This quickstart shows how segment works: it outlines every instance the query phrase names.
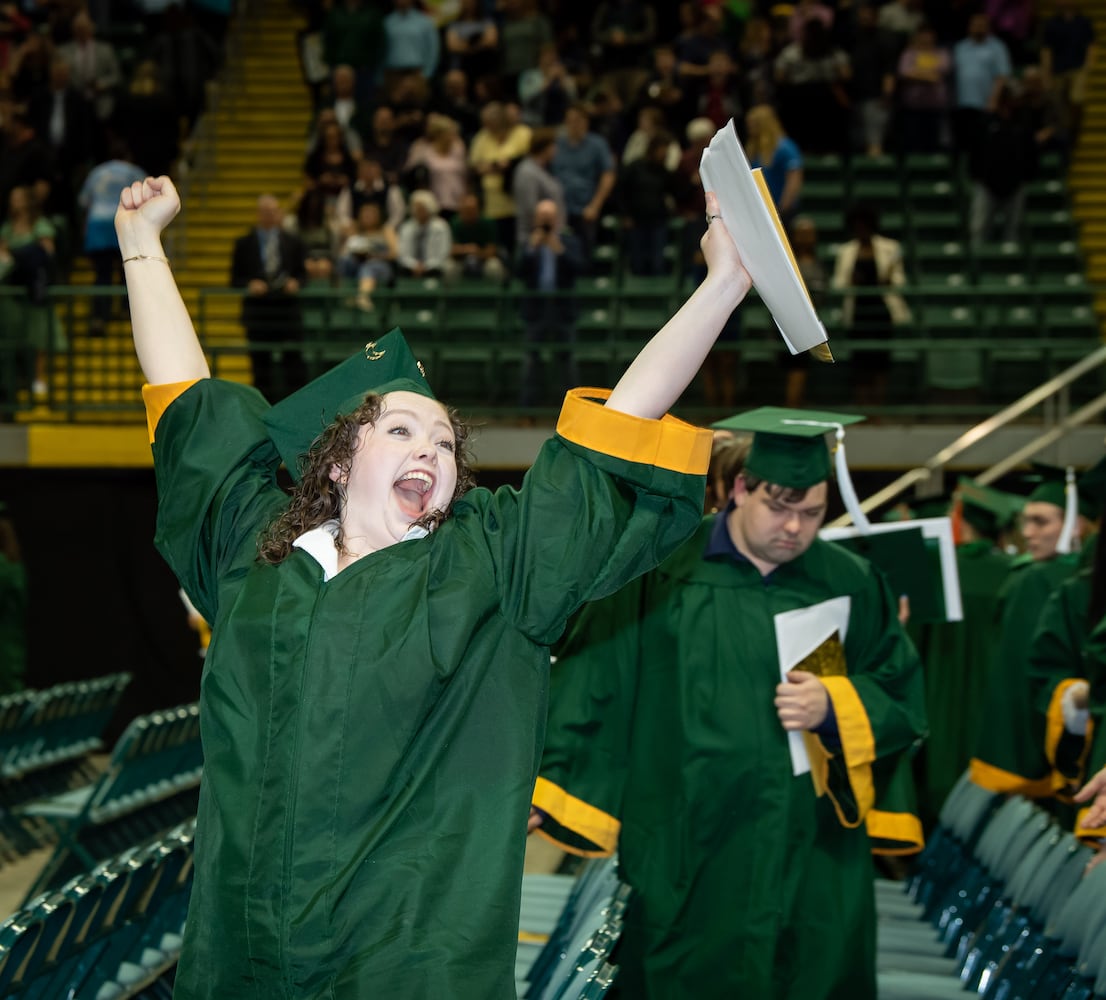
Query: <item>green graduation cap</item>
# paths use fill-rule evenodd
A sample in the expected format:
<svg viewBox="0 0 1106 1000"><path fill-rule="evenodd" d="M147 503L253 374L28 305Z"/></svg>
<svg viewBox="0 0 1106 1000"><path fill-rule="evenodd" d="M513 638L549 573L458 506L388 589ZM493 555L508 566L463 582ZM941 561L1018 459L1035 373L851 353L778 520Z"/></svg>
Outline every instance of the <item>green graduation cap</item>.
<svg viewBox="0 0 1106 1000"><path fill-rule="evenodd" d="M1031 466L1031 471L1023 477L1023 481L1030 490L1026 498L1026 503L1048 503L1061 508L1067 508L1067 489L1068 469L1049 464L1034 462ZM1078 512L1087 518L1094 518L1097 514L1094 501L1084 497L1080 488L1078 500Z"/></svg>
<svg viewBox="0 0 1106 1000"><path fill-rule="evenodd" d="M994 538L1013 523L1024 506L1025 498L1017 495L981 485L969 478L963 476L958 482L957 493L960 499L963 519L979 532L989 538Z"/></svg>
<svg viewBox="0 0 1106 1000"><path fill-rule="evenodd" d="M1077 482L1081 500L1081 511L1084 499L1090 512L1085 515L1092 519L1098 519L1106 509L1106 456L1103 456L1097 463L1086 470L1079 476Z"/></svg>
<svg viewBox="0 0 1106 1000"><path fill-rule="evenodd" d="M829 478L831 467L825 436L828 432L839 432L839 441L843 436L843 427L862 421L863 416L775 407L763 407L721 420L711 426L734 431L752 432L755 436L744 468L751 474L770 483L793 489L806 489Z"/></svg>
<svg viewBox="0 0 1106 1000"><path fill-rule="evenodd" d="M378 339L371 341L355 354L275 405L266 413L264 420L269 433L293 479L297 481L301 478L300 460L321 432L338 417L354 411L370 392L380 394L396 391L409 391L431 398L435 398L419 363L411 352L401 330L397 327Z"/></svg>

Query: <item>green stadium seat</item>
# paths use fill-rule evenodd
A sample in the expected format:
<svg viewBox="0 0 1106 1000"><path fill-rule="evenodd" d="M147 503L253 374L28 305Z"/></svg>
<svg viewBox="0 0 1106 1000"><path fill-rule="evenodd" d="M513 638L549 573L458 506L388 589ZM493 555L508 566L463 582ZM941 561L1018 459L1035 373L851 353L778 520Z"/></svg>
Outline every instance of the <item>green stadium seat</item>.
<svg viewBox="0 0 1106 1000"><path fill-rule="evenodd" d="M1033 242L1031 246L1035 272L1040 280L1051 280L1056 277L1063 278L1070 274L1084 273L1083 260L1078 245L1072 240L1057 242Z"/></svg>
<svg viewBox="0 0 1106 1000"><path fill-rule="evenodd" d="M962 193L957 183L952 179L947 178L940 180L909 180L905 190L905 200L911 211L935 212L959 210L962 200Z"/></svg>
<svg viewBox="0 0 1106 1000"><path fill-rule="evenodd" d="M1044 328L1051 337L1080 337L1097 338L1100 334L1100 325L1092 307L1088 305L1046 305L1043 310Z"/></svg>
<svg viewBox="0 0 1106 1000"><path fill-rule="evenodd" d="M842 209L833 210L831 211L809 212L803 213L810 217L814 223L818 233L819 241L824 244L829 243L844 242L848 237L845 227L844 213Z"/></svg>
<svg viewBox="0 0 1106 1000"><path fill-rule="evenodd" d="M912 214L911 224L915 239L921 241L957 242L961 240L964 234L964 217L962 213L953 211L939 211L915 210Z"/></svg>
<svg viewBox="0 0 1106 1000"><path fill-rule="evenodd" d="M819 212L829 212L840 209L845 200L845 184L837 178L830 180L804 180L801 195L801 210L803 214Z"/></svg>
<svg viewBox="0 0 1106 1000"><path fill-rule="evenodd" d="M1012 334L1017 337L1038 336L1043 335L1041 313L1036 306L1031 304L1008 305L1000 303L984 307L984 322L987 328L987 335L996 338L1008 337Z"/></svg>
<svg viewBox="0 0 1106 1000"><path fill-rule="evenodd" d="M804 182L822 180L843 183L847 173L845 164L841 157L833 154L813 155L803 157Z"/></svg>
<svg viewBox="0 0 1106 1000"><path fill-rule="evenodd" d="M863 185L875 181L897 182L899 173L897 160L891 156L872 157L860 156L851 160L850 173L854 190Z"/></svg>
<svg viewBox="0 0 1106 1000"><path fill-rule="evenodd" d="M974 249L973 254L977 272L981 278L992 278L1013 272L1022 272L1026 263L1025 249L1021 244L1014 242L985 243Z"/></svg>
<svg viewBox="0 0 1106 1000"><path fill-rule="evenodd" d="M1027 207L1032 211L1048 212L1066 210L1068 206L1068 200L1066 187L1063 181L1055 178L1033 181L1027 188Z"/></svg>
<svg viewBox="0 0 1106 1000"><path fill-rule="evenodd" d="M965 275L969 269L966 257L967 250L966 245L958 241L926 242L914 242L914 262L924 281L926 276Z"/></svg>
<svg viewBox="0 0 1106 1000"><path fill-rule="evenodd" d="M1008 307L1020 305L1031 305L1037 297L1030 273L1019 271L987 274L981 276L976 287L976 292L981 302L990 304L995 303Z"/></svg>
<svg viewBox="0 0 1106 1000"><path fill-rule="evenodd" d="M619 274L621 267L621 251L618 243L601 243L593 248L590 268L592 275L604 275L613 278Z"/></svg>
<svg viewBox="0 0 1106 1000"><path fill-rule="evenodd" d="M897 178L888 179L874 178L853 178L850 195L852 203L862 202L874 206L881 214L881 226L884 230L889 229L884 216L893 213L902 215L902 188Z"/></svg>
<svg viewBox="0 0 1106 1000"><path fill-rule="evenodd" d="M1056 242L1074 241L1077 237L1075 223L1070 213L1065 209L1043 211L1027 211L1024 222L1033 241Z"/></svg>
<svg viewBox="0 0 1106 1000"><path fill-rule="evenodd" d="M903 168L906 175L911 181L928 181L937 182L948 181L954 174L954 167L951 159L947 154L941 153L934 154L910 154L904 157Z"/></svg>
<svg viewBox="0 0 1106 1000"><path fill-rule="evenodd" d="M972 299L962 298L961 304L937 304L928 299L920 310L919 325L928 331L930 335L936 337L952 335L959 336L974 334L978 329L980 322L979 312Z"/></svg>
<svg viewBox="0 0 1106 1000"><path fill-rule="evenodd" d="M981 349L958 345L949 347L931 348L923 354L923 369L926 388L942 391L960 391L980 389L985 383L984 353Z"/></svg>

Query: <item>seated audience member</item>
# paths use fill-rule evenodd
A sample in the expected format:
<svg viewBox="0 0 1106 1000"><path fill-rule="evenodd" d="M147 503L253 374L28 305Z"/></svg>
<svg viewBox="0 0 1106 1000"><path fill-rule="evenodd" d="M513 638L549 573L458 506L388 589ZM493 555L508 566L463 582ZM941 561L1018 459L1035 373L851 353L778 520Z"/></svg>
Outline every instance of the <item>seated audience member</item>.
<svg viewBox="0 0 1106 1000"><path fill-rule="evenodd" d="M790 241L796 264L805 286L816 308L820 310L828 284L825 271L818 254L818 237L816 225L810 217L801 215L793 218L790 229ZM785 405L789 408L802 408L807 400L805 395L810 363L808 352L793 355L785 347L782 353L782 365L785 371Z"/></svg>
<svg viewBox="0 0 1106 1000"><path fill-rule="evenodd" d="M461 136L467 148L480 127L480 110L470 97L468 76L461 70L450 70L443 75L439 83L439 89L428 105L428 112L439 114L458 122Z"/></svg>
<svg viewBox="0 0 1106 1000"><path fill-rule="evenodd" d="M851 75L850 57L835 45L832 37L819 19L810 19L803 25L801 41L792 42L776 57L775 70L780 118L788 132L805 152L812 153L838 153L847 150L848 98L846 88Z"/></svg>
<svg viewBox="0 0 1106 1000"><path fill-rule="evenodd" d="M472 193L463 196L459 212L451 221L452 240L451 255L445 269L445 277L451 281L467 278L483 278L502 283L506 277L506 271L495 237L495 225L480 214L479 199Z"/></svg>
<svg viewBox="0 0 1106 1000"><path fill-rule="evenodd" d="M1010 87L1004 86L999 91L994 111L985 115L981 121L981 133L969 162L973 181L969 225L971 245L975 248L999 235L1003 241L1012 242L1021 239L1021 226L1027 185L1036 172L1037 152L1034 134L1028 122L1020 112L1017 98Z"/></svg>
<svg viewBox="0 0 1106 1000"><path fill-rule="evenodd" d="M639 111L637 117L637 128L630 135L623 149L619 164L624 167L646 155L647 148L652 138L659 134L669 134L666 128L666 117L661 109L653 106L645 106ZM678 143L672 138L665 160L665 166L672 171L678 168L681 151Z"/></svg>
<svg viewBox="0 0 1106 1000"><path fill-rule="evenodd" d="M342 138L346 147L355 160L359 162L363 152L361 139L359 133L350 127L342 127L338 121L337 115L334 109L324 107L316 115L314 126L309 136L306 144L305 155L310 157L319 147L323 132L331 125L337 123L342 130Z"/></svg>
<svg viewBox="0 0 1106 1000"><path fill-rule="evenodd" d="M532 229L533 215L538 203L545 199L552 199L558 206L560 217L564 217L564 192L560 182L549 170L556 148L556 133L551 128L538 128L532 133L529 152L514 169L512 181L512 194L516 211L516 246L522 246Z"/></svg>
<svg viewBox="0 0 1106 1000"><path fill-rule="evenodd" d="M386 181L397 184L407 158L409 145L396 130L396 117L391 105L379 105L373 113L369 134L362 136L362 153L364 157L377 160L381 165Z"/></svg>
<svg viewBox="0 0 1106 1000"><path fill-rule="evenodd" d="M402 190L398 184L387 182L380 162L369 157L358 162L357 179L353 186L344 190L336 200L334 211L336 223L340 229L348 229L353 225L362 204L370 201L376 203L380 209L382 218L396 230L406 214L406 205Z"/></svg>
<svg viewBox="0 0 1106 1000"><path fill-rule="evenodd" d="M518 96L523 122L532 127L559 125L563 120L566 109L577 97L576 82L566 70L555 45L551 44L543 48L538 65L523 72L520 76L518 86Z"/></svg>
<svg viewBox="0 0 1106 1000"><path fill-rule="evenodd" d="M531 294L520 297L520 311L524 326L524 340L530 348L524 366L519 399L519 406L530 407L546 401L544 370L540 346L548 342L558 346L555 355L560 374L554 394L558 399L568 387L578 384L578 372L573 350L576 335L577 303L571 292L583 265L578 241L572 232L565 228L554 201L545 199L536 206L532 231L520 250L517 267L519 277Z"/></svg>
<svg viewBox="0 0 1106 1000"><path fill-rule="evenodd" d="M689 116L690 102L679 75L676 54L671 44L656 45L653 51L653 68L644 81L637 95L637 102L659 108L664 112L666 128L676 133Z"/></svg>
<svg viewBox="0 0 1106 1000"><path fill-rule="evenodd" d="M470 81L480 81L495 74L498 68L499 52L499 34L496 20L483 12L481 0L461 0L456 18L447 25L444 34L445 47L450 70L460 70Z"/></svg>
<svg viewBox="0 0 1106 1000"><path fill-rule="evenodd" d="M399 256L399 244L396 232L381 216L379 206L374 202L369 201L362 204L359 210L355 227L343 242L338 260L339 273L343 279L357 280L357 304L363 309L373 309L371 295L377 286L391 284L394 278L396 262Z"/></svg>
<svg viewBox="0 0 1106 1000"><path fill-rule="evenodd" d="M672 140L667 134L658 133L650 139L644 156L626 165L622 170L616 190L626 231L630 270L632 274L642 276L659 276L669 271L665 261L665 251L668 246L670 205L675 193L675 174L665 166Z"/></svg>
<svg viewBox="0 0 1106 1000"><path fill-rule="evenodd" d="M293 233L299 238L304 250L306 275L309 282L329 282L334 270L336 234L332 207L328 205L326 197L318 188L308 188L301 193L295 213L287 216L282 223L285 229Z"/></svg>
<svg viewBox="0 0 1106 1000"><path fill-rule="evenodd" d="M410 216L400 225L398 232L398 268L400 274L416 277L430 277L441 276L450 258L452 239L449 224L440 217L437 201L429 191L416 191L411 196L409 203Z"/></svg>
<svg viewBox="0 0 1106 1000"><path fill-rule="evenodd" d="M751 167L762 168L765 181L782 220L786 225L797 209L801 198L803 178L803 162L799 147L784 131L774 109L768 105L759 105L746 114L746 151Z"/></svg>
<svg viewBox="0 0 1106 1000"><path fill-rule="evenodd" d="M482 126L469 147L469 163L479 179L481 189L484 214L497 225L497 242L509 250L513 249L515 238L515 223L516 209L511 193L512 170L529 150L531 131L527 125L512 125L506 107L500 102L491 102L484 107L481 116Z"/></svg>
<svg viewBox="0 0 1106 1000"><path fill-rule="evenodd" d="M413 180L415 171L425 174L426 186L436 198L444 217L448 218L457 211L467 188L468 170L465 145L460 136L457 122L432 113L427 120L425 136L411 145L405 169L405 176Z"/></svg>
<svg viewBox="0 0 1106 1000"><path fill-rule="evenodd" d="M897 60L900 47L896 36L878 26L876 8L870 3L862 3L856 10L853 40L850 47L852 71L849 90L852 112L853 149L872 157L883 156L891 117L890 106Z"/></svg>
<svg viewBox="0 0 1106 1000"><path fill-rule="evenodd" d="M20 382L30 373L32 394L36 400L48 395L48 366L52 354L61 354L68 348L47 295L47 287L53 278L55 251L55 227L42 213L29 187L16 187L10 193L7 219L0 227L0 284L21 289L21 296L0 296L0 326L11 336L16 337L32 360L29 372L16 371Z"/></svg>
<svg viewBox="0 0 1106 1000"><path fill-rule="evenodd" d="M73 83L92 105L96 117L102 124L110 119L114 108L116 92L122 83L122 75L117 56L112 46L95 38L95 26L87 12L81 11L74 16L71 25L72 41L60 46L58 52L64 57L71 67Z"/></svg>
<svg viewBox="0 0 1106 1000"><path fill-rule="evenodd" d="M338 65L331 72L331 95L323 109L333 112L335 119L342 128L348 146L360 152L362 135L368 133L371 127L371 117L368 113L368 109L358 101L356 90L356 74L354 69L347 65ZM351 142L350 132L356 137L355 142Z"/></svg>
<svg viewBox="0 0 1106 1000"><path fill-rule="evenodd" d="M838 247L832 286L836 288L882 288L886 291L873 294L847 295L842 304L842 322L851 341L862 342L866 340L888 340L894 336L894 326L911 320L909 308L900 294L891 290L906 283L902 244L879 233L879 215L872 206L861 204L850 209L847 224L854 237ZM879 406L884 403L891 364L890 349L854 350L852 362L855 402L865 406Z"/></svg>
<svg viewBox="0 0 1106 1000"><path fill-rule="evenodd" d="M345 188L353 184L356 178L356 163L345 142L342 128L336 121L323 126L318 146L305 159L303 168L307 185L319 188L329 201L335 199Z"/></svg>
<svg viewBox="0 0 1106 1000"><path fill-rule="evenodd" d="M942 126L949 107L949 93L948 78L951 68L951 62L948 52L937 46L935 32L924 24L914 35L900 56L897 69L898 130L901 150L905 153L934 153L940 149Z"/></svg>

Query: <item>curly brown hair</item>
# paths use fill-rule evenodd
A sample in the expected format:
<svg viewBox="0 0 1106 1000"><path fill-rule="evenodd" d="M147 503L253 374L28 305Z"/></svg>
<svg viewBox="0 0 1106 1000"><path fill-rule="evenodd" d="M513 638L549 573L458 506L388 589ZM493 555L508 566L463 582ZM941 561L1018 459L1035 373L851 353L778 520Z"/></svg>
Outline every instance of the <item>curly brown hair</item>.
<svg viewBox="0 0 1106 1000"><path fill-rule="evenodd" d="M294 540L304 533L331 520L339 521L339 529L335 541L340 552L345 552L340 524L340 518L345 490L341 483L331 479L330 471L335 464L347 475L359 445L361 428L368 424L375 425L383 410L384 396L377 394L368 394L362 404L349 414L336 418L315 440L300 461L301 478L292 491L289 504L259 536L258 557L263 563L278 564L291 554ZM411 524L431 530L448 518L454 502L475 485L468 445L471 429L452 408L445 408L455 436L456 486L448 508L430 510Z"/></svg>

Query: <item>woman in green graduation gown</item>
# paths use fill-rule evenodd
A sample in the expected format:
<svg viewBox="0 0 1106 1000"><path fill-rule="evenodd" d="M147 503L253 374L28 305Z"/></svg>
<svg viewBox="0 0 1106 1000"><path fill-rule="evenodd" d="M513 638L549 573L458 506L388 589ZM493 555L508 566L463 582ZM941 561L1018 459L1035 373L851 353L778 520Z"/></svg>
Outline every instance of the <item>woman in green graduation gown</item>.
<svg viewBox="0 0 1106 1000"><path fill-rule="evenodd" d="M159 495L157 544L213 632L200 690L205 761L196 840L195 882L175 989L177 998L275 998L489 1000L514 996L513 970L526 816L540 756L548 681L548 650L580 603L604 596L662 560L695 528L701 509L711 435L663 415L697 372L722 325L751 285L732 240L716 214L702 242L710 273L685 305L645 347L612 392L575 389L521 489L464 491L463 439L454 416L436 401L397 330L273 409L252 389L212 379L163 252L159 235L180 208L169 178L148 179L123 191L116 219L147 406ZM275 482L281 458L300 482L290 502ZM302 467L297 461L328 424Z"/></svg>

